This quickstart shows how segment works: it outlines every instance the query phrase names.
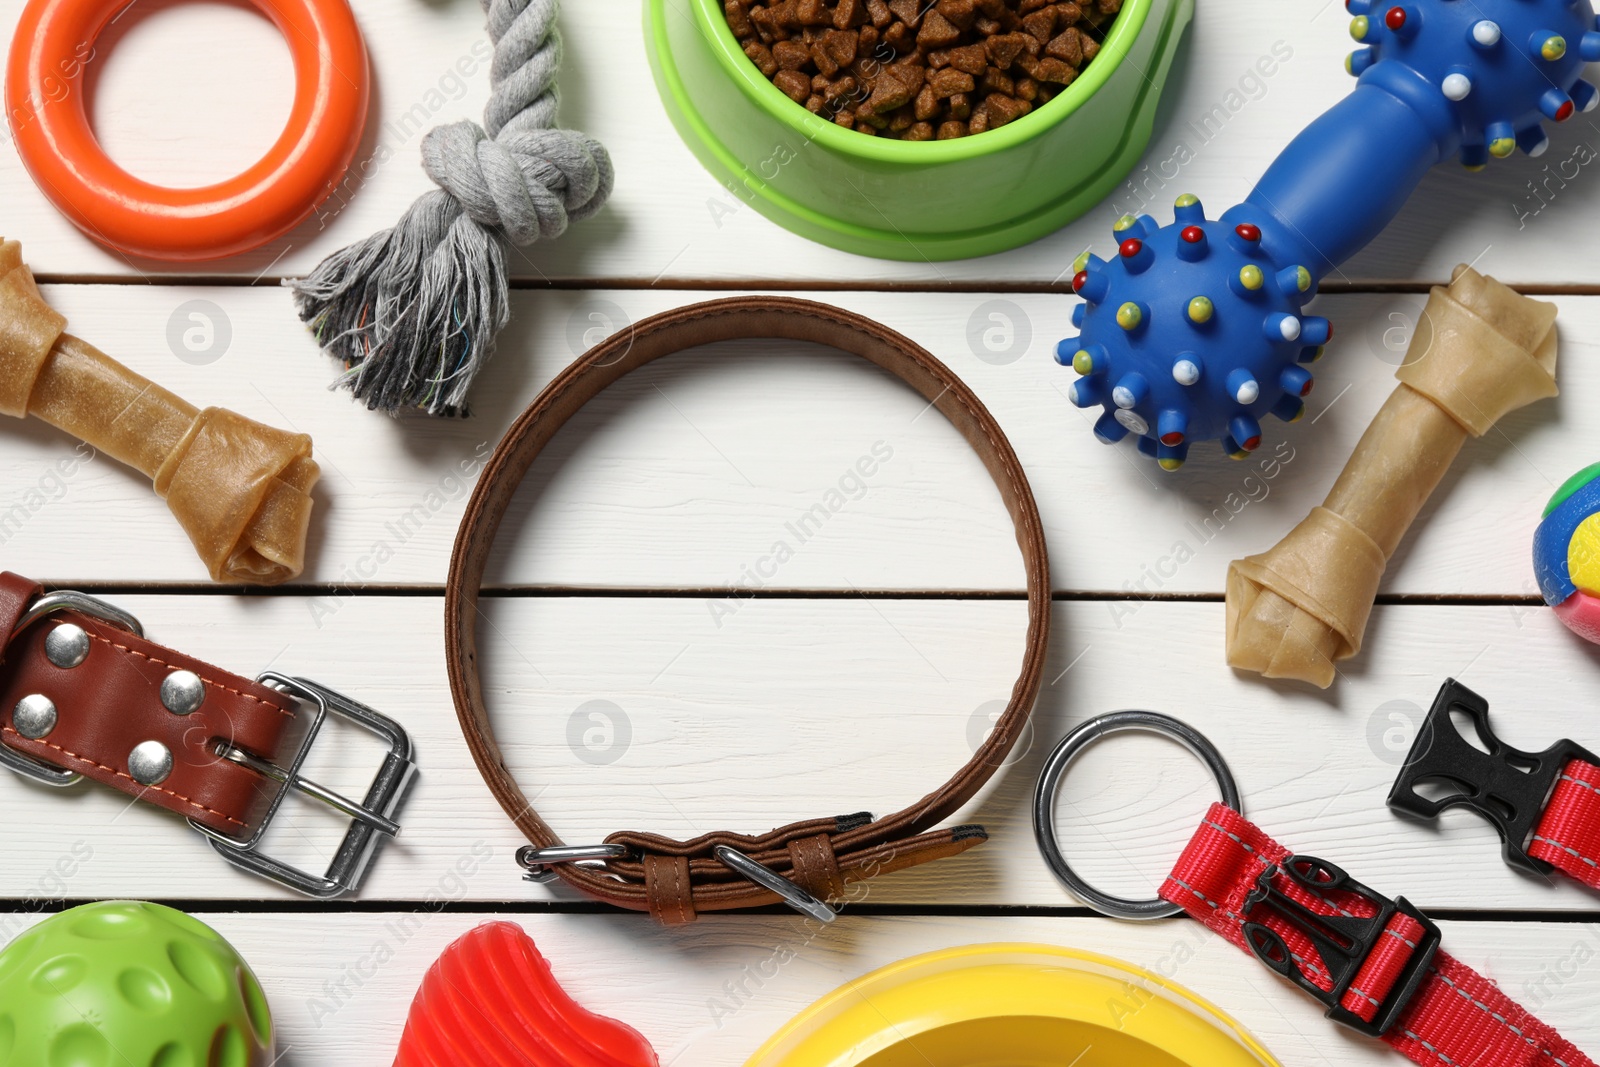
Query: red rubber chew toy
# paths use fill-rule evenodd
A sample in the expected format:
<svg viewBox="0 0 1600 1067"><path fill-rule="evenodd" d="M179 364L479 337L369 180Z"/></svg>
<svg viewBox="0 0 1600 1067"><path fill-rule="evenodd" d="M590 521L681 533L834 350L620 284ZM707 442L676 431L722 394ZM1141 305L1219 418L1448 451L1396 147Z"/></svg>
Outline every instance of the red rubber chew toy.
<svg viewBox="0 0 1600 1067"><path fill-rule="evenodd" d="M660 1067L657 1056L647 1041L630 1026L583 1009L563 991L531 938L514 922L490 922L478 927L449 945L428 971L412 1005L393 1067L484 1067L491 1064L524 1064L533 1067Z"/></svg>

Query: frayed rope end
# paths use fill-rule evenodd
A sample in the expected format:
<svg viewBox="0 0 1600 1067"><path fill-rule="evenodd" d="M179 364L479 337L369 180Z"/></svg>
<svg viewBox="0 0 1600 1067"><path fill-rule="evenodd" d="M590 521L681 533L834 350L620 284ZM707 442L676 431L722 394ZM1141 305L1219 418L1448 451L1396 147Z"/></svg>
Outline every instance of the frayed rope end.
<svg viewBox="0 0 1600 1067"><path fill-rule="evenodd" d="M306 278L290 282L299 316L312 329L321 347L347 368L333 386L347 388L370 409L396 414L413 409L440 416L467 415L466 394L475 376L493 352L495 337L509 319L506 269L501 244L459 212L447 195L431 194L418 201L397 226L330 255Z"/></svg>

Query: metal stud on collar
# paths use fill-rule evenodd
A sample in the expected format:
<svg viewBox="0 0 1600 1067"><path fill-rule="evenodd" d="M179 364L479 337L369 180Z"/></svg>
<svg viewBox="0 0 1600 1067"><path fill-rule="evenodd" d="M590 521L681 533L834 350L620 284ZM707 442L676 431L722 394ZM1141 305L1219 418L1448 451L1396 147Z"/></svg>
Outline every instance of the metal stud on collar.
<svg viewBox="0 0 1600 1067"><path fill-rule="evenodd" d="M145 786L157 786L170 775L174 766L174 758L170 749L159 741L147 740L136 745L131 751L128 758L129 775L136 781Z"/></svg>
<svg viewBox="0 0 1600 1067"><path fill-rule="evenodd" d="M816 897L791 880L729 846L719 845L713 849L713 856L730 869L752 882L775 893L793 909L825 923L830 923L837 918L837 913L825 902Z"/></svg>
<svg viewBox="0 0 1600 1067"><path fill-rule="evenodd" d="M62 590L37 597L15 624L10 636L14 637L40 618L58 612L70 610L98 618L142 637L143 630L138 618L97 598L76 591ZM57 787L73 786L83 777L76 772L53 766L0 743L0 766L42 783ZM35 694L49 704L53 713L55 706L42 694ZM49 729L55 728L53 718Z"/></svg>
<svg viewBox="0 0 1600 1067"><path fill-rule="evenodd" d="M72 669L84 662L90 649L90 640L86 631L75 623L65 622L56 626L45 636L44 649L46 657L52 665L62 669Z"/></svg>
<svg viewBox="0 0 1600 1067"><path fill-rule="evenodd" d="M173 671L164 677L160 685L159 696L164 707L175 715L186 716L198 710L205 699L205 685L201 678L192 671L180 669Z"/></svg>
<svg viewBox="0 0 1600 1067"><path fill-rule="evenodd" d="M53 702L42 694L34 693L22 697L15 706L13 713L13 725L15 730L24 737L33 740L40 740L54 730L58 720L58 712Z"/></svg>

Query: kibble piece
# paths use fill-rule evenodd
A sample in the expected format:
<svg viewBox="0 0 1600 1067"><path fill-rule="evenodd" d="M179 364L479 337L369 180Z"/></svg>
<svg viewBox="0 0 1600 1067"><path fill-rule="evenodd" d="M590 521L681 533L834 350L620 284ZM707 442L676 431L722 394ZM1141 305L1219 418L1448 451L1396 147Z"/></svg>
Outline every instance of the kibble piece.
<svg viewBox="0 0 1600 1067"><path fill-rule="evenodd" d="M724 7L725 16L736 38L742 40L754 36L756 32L742 3L738 0L726 0Z"/></svg>
<svg viewBox="0 0 1600 1067"><path fill-rule="evenodd" d="M831 29L824 32L819 43L838 67L847 67L856 60L859 36L858 32L852 29L843 30Z"/></svg>
<svg viewBox="0 0 1600 1067"><path fill-rule="evenodd" d="M891 115L888 129L895 133L902 133L915 124L914 113L909 105L898 110Z"/></svg>
<svg viewBox="0 0 1600 1067"><path fill-rule="evenodd" d="M743 49L745 53L752 61L763 76L770 78L779 71L778 65L767 45L757 40L744 41Z"/></svg>
<svg viewBox="0 0 1600 1067"><path fill-rule="evenodd" d="M957 120L947 120L939 125L936 136L940 140L956 139L967 135L967 123Z"/></svg>
<svg viewBox="0 0 1600 1067"><path fill-rule="evenodd" d="M962 31L941 15L938 9L928 12L924 18L916 39L918 47L924 49L942 48L959 40Z"/></svg>
<svg viewBox="0 0 1600 1067"><path fill-rule="evenodd" d="M869 102L861 105L855 109L856 124L858 129L864 126L869 126L879 130L888 125L888 119L874 111Z"/></svg>
<svg viewBox="0 0 1600 1067"><path fill-rule="evenodd" d="M888 0L888 6L893 15L905 24L913 29L917 28L923 14L923 0Z"/></svg>
<svg viewBox="0 0 1600 1067"><path fill-rule="evenodd" d="M969 74L957 69L950 68L937 71L927 76L927 85L939 98L947 98L957 93L972 92L976 86L974 78Z"/></svg>
<svg viewBox="0 0 1600 1067"><path fill-rule="evenodd" d="M1032 106L1026 101L1002 94L994 93L985 98L984 107L989 119L990 128L1002 126L1019 118L1031 111Z"/></svg>
<svg viewBox="0 0 1600 1067"><path fill-rule="evenodd" d="M937 0L936 11L945 19L962 31L970 30L977 17L977 8L975 0Z"/></svg>
<svg viewBox="0 0 1600 1067"><path fill-rule="evenodd" d="M805 108L814 114L819 114L824 110L825 102L823 96L817 93L813 93L805 102Z"/></svg>
<svg viewBox="0 0 1600 1067"><path fill-rule="evenodd" d="M984 77L980 87L985 94L999 94L1010 96L1015 94L1015 83L1011 78L997 69L991 68Z"/></svg>
<svg viewBox="0 0 1600 1067"><path fill-rule="evenodd" d="M1022 22L1024 30L1034 37L1041 45L1049 41L1054 34L1056 17L1054 8L1046 7L1023 17Z"/></svg>
<svg viewBox="0 0 1600 1067"><path fill-rule="evenodd" d="M1102 46L1098 42L1091 38L1080 36L1080 42L1082 46L1084 59L1082 60L1085 64L1093 60L1100 50Z"/></svg>
<svg viewBox="0 0 1600 1067"><path fill-rule="evenodd" d="M811 42L809 46L810 61L817 69L820 77L832 78L837 75L841 65L834 61L820 38Z"/></svg>
<svg viewBox="0 0 1600 1067"><path fill-rule="evenodd" d="M823 0L797 0L797 16L801 24L807 26L819 26L831 22L831 13L826 10Z"/></svg>
<svg viewBox="0 0 1600 1067"><path fill-rule="evenodd" d="M938 115L942 108L941 98L930 84L925 84L915 99L915 116L918 121L923 121L931 119Z"/></svg>
<svg viewBox="0 0 1600 1067"><path fill-rule="evenodd" d="M775 42L771 48L771 53L781 71L799 71L812 61L810 51L803 43L791 40Z"/></svg>
<svg viewBox="0 0 1600 1067"><path fill-rule="evenodd" d="M867 13L872 25L880 31L893 20L893 15L884 0L865 0Z"/></svg>
<svg viewBox="0 0 1600 1067"><path fill-rule="evenodd" d="M802 27L798 9L799 0L780 0L770 5L769 9L775 26L791 33L797 31Z"/></svg>
<svg viewBox="0 0 1600 1067"><path fill-rule="evenodd" d="M811 79L797 70L780 70L773 77L773 83L789 97L799 103L804 103L811 94Z"/></svg>
<svg viewBox="0 0 1600 1067"><path fill-rule="evenodd" d="M949 50L950 66L975 78L983 75L988 69L990 57L984 44L973 44Z"/></svg>
<svg viewBox="0 0 1600 1067"><path fill-rule="evenodd" d="M1078 76L1077 70L1058 59L1047 57L1036 62L1029 73L1036 80L1042 82L1053 82L1064 86L1072 83Z"/></svg>
<svg viewBox="0 0 1600 1067"><path fill-rule="evenodd" d="M971 116L968 122L968 129L970 134L978 134L984 132L990 128L989 116L984 104L980 104L972 110Z"/></svg>
<svg viewBox="0 0 1600 1067"><path fill-rule="evenodd" d="M872 112L880 115L898 108L911 101L920 90L923 83L923 72L921 68L900 64L885 69L879 78L867 105Z"/></svg>
<svg viewBox="0 0 1600 1067"><path fill-rule="evenodd" d="M901 139L907 141L928 141L934 139L935 129L930 122L922 121L914 124L903 133Z"/></svg>
<svg viewBox="0 0 1600 1067"><path fill-rule="evenodd" d="M1070 1L1055 4L1057 15L1057 27L1074 25L1082 18L1082 11L1080 5Z"/></svg>
<svg viewBox="0 0 1600 1067"><path fill-rule="evenodd" d="M855 120L854 113L847 109L836 112L834 116L834 122L841 127L848 129L854 129L855 125Z"/></svg>
<svg viewBox="0 0 1600 1067"><path fill-rule="evenodd" d="M1049 6L1054 0L1020 0L1017 9L1018 13L1025 16L1044 7Z"/></svg>
<svg viewBox="0 0 1600 1067"><path fill-rule="evenodd" d="M867 10L864 0L839 0L833 12L833 24L836 29L843 30L855 29L867 20Z"/></svg>
<svg viewBox="0 0 1600 1067"><path fill-rule="evenodd" d="M1021 99L1033 102L1039 97L1039 85L1033 78L1025 76L1016 81L1014 94Z"/></svg>
<svg viewBox="0 0 1600 1067"><path fill-rule="evenodd" d="M984 46L988 63L1003 71L1011 67L1026 50L1025 34L1007 34L989 38ZM980 77L984 71L973 71L969 69L968 72Z"/></svg>
<svg viewBox="0 0 1600 1067"><path fill-rule="evenodd" d="M1083 58L1083 49L1078 29L1069 26L1046 44L1045 55L1065 62L1075 67L1081 65Z"/></svg>
<svg viewBox="0 0 1600 1067"><path fill-rule="evenodd" d="M950 97L947 103L948 111L951 118L965 121L970 117L972 109L969 95L965 93L959 93Z"/></svg>

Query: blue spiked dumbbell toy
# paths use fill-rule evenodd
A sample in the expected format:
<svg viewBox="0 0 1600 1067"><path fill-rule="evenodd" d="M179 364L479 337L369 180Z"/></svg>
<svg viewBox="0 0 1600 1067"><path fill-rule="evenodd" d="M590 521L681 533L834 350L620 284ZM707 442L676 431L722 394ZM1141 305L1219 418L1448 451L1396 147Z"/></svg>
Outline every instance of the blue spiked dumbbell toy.
<svg viewBox="0 0 1600 1067"><path fill-rule="evenodd" d="M1320 279L1371 241L1393 219L1430 167L1453 156L1473 170L1518 148L1537 156L1548 144L1541 124L1594 108L1600 92L1578 77L1585 62L1600 59L1600 37L1591 0L1420 0L1384 8L1366 0L1348 0L1353 36L1364 45L1346 63L1358 80L1355 91L1304 129L1276 159L1246 200L1210 222L1194 196L1179 197L1171 226L1147 216L1125 216L1115 224L1116 255L1108 261L1086 252L1074 266L1073 290L1084 300L1072 313L1081 335L1060 341L1056 358L1081 374L1069 395L1078 407L1104 407L1094 432L1108 444L1136 434L1139 448L1170 471L1182 466L1191 441L1220 440L1226 452L1239 459L1260 445L1264 416L1295 420L1313 381L1302 365L1319 358L1332 332L1327 319L1302 314Z"/></svg>

